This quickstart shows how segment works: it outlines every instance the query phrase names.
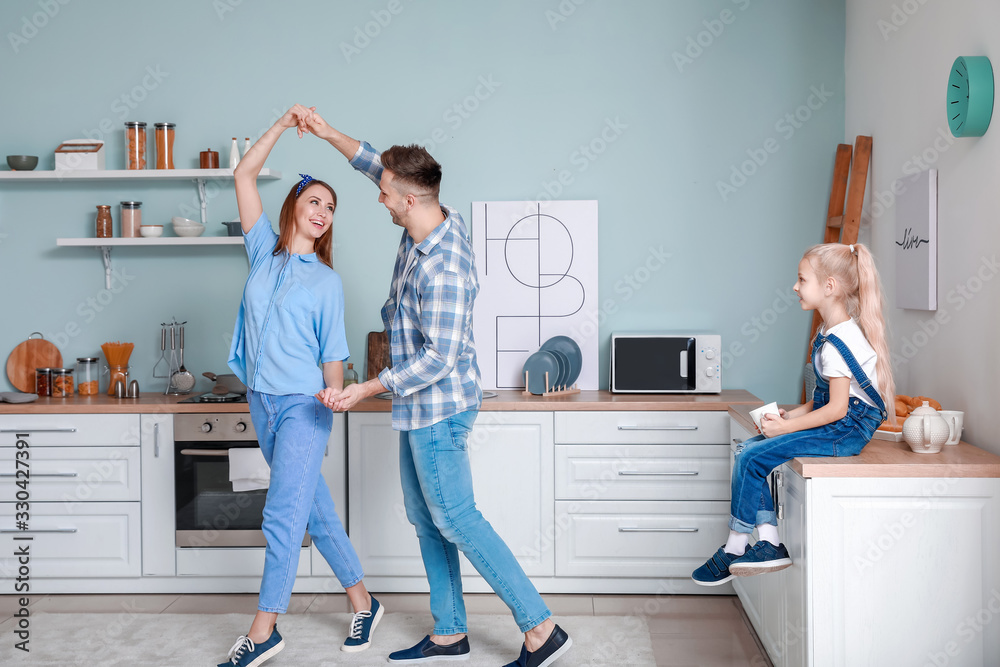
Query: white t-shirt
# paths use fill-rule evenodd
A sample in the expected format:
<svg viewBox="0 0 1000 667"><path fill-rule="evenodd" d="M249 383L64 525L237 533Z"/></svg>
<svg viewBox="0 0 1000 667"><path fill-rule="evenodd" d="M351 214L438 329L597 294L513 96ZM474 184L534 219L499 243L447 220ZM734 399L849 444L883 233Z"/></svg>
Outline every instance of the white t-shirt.
<svg viewBox="0 0 1000 667"><path fill-rule="evenodd" d="M865 337L859 326L852 318L827 330L821 327L819 333L826 335L832 334L838 337L849 349L877 392L879 391L876 369L877 355ZM858 397L870 405L877 407L865 392L851 372L847 363L833 344L827 341L818 350L815 360L821 376L827 381L833 377L852 377L849 392L850 396Z"/></svg>

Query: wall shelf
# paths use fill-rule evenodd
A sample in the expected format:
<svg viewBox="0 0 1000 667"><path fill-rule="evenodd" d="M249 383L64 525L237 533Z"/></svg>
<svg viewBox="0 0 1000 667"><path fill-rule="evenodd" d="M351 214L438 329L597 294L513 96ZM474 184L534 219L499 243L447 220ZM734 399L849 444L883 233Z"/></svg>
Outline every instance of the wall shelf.
<svg viewBox="0 0 1000 667"><path fill-rule="evenodd" d="M207 245L243 245L244 241L242 236L233 237L229 236L216 236L206 237L197 237L117 238L58 238L56 242L57 246L68 247L104 247L133 246L150 247L176 245L190 246Z"/></svg>

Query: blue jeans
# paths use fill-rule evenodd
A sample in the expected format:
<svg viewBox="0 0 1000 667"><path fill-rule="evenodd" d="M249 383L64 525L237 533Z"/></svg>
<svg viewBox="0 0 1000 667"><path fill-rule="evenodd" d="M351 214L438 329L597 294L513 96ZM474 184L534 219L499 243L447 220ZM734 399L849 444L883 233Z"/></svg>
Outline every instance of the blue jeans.
<svg viewBox="0 0 1000 667"><path fill-rule="evenodd" d="M263 513L262 529L267 542L258 610L285 614L291 596L303 539L307 529L313 541L345 589L360 582L364 576L359 560L338 516L328 488L320 473L321 466L332 426L332 412L310 394L275 395L248 391L250 413L264 458L270 467L270 481Z"/></svg>
<svg viewBox="0 0 1000 667"><path fill-rule="evenodd" d="M449 635L468 632L467 619L463 600L459 556L460 549L485 580L510 609L521 632L525 632L548 618L551 613L508 547L476 508L467 442L478 411L467 411L424 428L400 432L400 474L407 518L415 527L430 588L430 602L434 623L434 634Z"/></svg>
<svg viewBox="0 0 1000 667"><path fill-rule="evenodd" d="M871 439L882 420L880 410L855 397L850 397L848 405L848 414L840 420L823 426L769 438L759 435L747 440L737 448L732 480L730 530L750 534L756 525L777 523L770 491L765 478L774 468L796 457L828 457L857 455ZM819 389L813 403L818 407L826 403L829 396Z"/></svg>

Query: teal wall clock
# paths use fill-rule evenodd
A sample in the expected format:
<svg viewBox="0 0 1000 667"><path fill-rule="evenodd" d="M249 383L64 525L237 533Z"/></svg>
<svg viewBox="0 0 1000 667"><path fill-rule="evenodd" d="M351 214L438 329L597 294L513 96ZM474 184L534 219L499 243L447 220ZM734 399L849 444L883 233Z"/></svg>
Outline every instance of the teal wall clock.
<svg viewBox="0 0 1000 667"><path fill-rule="evenodd" d="M978 137L984 135L990 123L994 102L994 80L992 66L988 57L982 56L957 57L952 66L948 82L947 104L949 128L955 137Z"/></svg>

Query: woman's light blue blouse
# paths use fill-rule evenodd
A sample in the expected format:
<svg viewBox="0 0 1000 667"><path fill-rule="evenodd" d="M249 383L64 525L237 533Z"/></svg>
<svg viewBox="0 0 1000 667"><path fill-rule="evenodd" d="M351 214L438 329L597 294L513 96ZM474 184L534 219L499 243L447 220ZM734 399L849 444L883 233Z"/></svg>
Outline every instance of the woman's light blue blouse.
<svg viewBox="0 0 1000 667"><path fill-rule="evenodd" d="M228 363L233 372L252 390L276 395L313 394L326 388L320 363L345 360L349 356L344 323L344 302L342 282L338 274L318 259L315 254L272 254L278 239L266 214L264 212L243 239L251 264L236 322Z"/></svg>

